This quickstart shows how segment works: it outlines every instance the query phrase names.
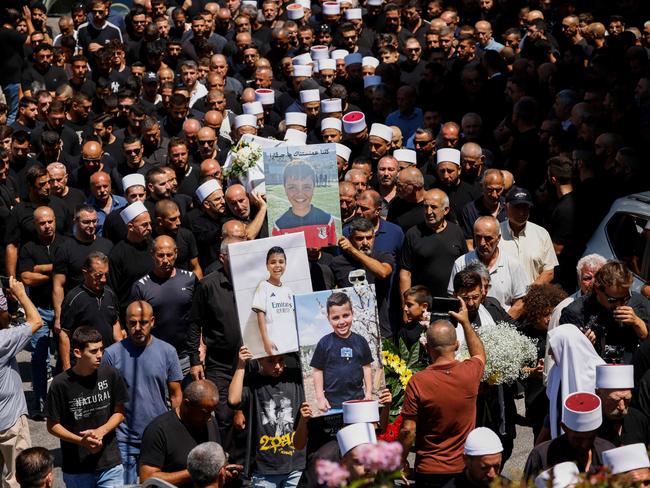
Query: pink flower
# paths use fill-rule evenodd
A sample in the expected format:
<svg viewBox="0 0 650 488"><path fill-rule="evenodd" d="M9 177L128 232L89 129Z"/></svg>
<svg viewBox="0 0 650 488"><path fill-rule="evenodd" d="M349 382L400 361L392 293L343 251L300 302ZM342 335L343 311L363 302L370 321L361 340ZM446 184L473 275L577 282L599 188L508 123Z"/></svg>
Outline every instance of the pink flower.
<svg viewBox="0 0 650 488"><path fill-rule="evenodd" d="M316 463L316 469L318 476L318 480L320 484L325 484L331 488L339 487L348 479L350 475L349 471L339 464L328 460L320 459Z"/></svg>
<svg viewBox="0 0 650 488"><path fill-rule="evenodd" d="M370 444L359 445L357 454L360 463L364 465L369 471L374 472L382 471L385 472L393 472L401 467L402 447L400 443L396 442L387 442L380 441L376 445Z"/></svg>

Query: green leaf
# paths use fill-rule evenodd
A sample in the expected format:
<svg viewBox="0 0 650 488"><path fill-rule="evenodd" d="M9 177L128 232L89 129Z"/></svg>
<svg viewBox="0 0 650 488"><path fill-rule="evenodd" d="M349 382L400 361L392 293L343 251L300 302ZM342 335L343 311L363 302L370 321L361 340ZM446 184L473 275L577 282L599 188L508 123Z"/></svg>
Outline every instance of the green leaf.
<svg viewBox="0 0 650 488"><path fill-rule="evenodd" d="M418 340L412 347L408 355L407 363L407 367L412 370L416 364L419 360L420 352L420 344Z"/></svg>
<svg viewBox="0 0 650 488"><path fill-rule="evenodd" d="M405 343L401 337L399 340L399 357L405 360L409 357L409 351Z"/></svg>
<svg viewBox="0 0 650 488"><path fill-rule="evenodd" d="M386 351L392 354L398 354L397 348L395 346L394 342L390 339L383 339L382 343L382 347L383 351Z"/></svg>

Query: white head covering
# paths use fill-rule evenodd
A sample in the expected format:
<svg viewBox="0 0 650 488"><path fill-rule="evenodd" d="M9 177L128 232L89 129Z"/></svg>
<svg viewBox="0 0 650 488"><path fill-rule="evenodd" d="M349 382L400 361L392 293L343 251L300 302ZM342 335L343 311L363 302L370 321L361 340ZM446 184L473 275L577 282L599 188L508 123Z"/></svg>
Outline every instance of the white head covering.
<svg viewBox="0 0 650 488"><path fill-rule="evenodd" d="M380 123L373 123L369 132L369 136L375 136L380 138L388 142L392 142L392 130L390 127Z"/></svg>
<svg viewBox="0 0 650 488"><path fill-rule="evenodd" d="M256 101L260 102L263 105L273 105L275 100L274 90L270 89L256 89L255 91L256 97Z"/></svg>
<svg viewBox="0 0 650 488"><path fill-rule="evenodd" d="M471 456L480 456L496 454L504 451L503 446L498 436L491 429L484 427L478 427L471 431L466 438L464 449L464 454Z"/></svg>
<svg viewBox="0 0 650 488"><path fill-rule="evenodd" d="M325 15L339 15L340 13L340 6L338 2L332 1L327 1L322 3L322 13Z"/></svg>
<svg viewBox="0 0 650 488"><path fill-rule="evenodd" d="M536 488L549 488L549 481L553 480L550 488L567 488L568 486L576 484L579 480L579 474L580 472L577 466L574 462L563 462L556 465L539 474L535 479L535 484Z"/></svg>
<svg viewBox="0 0 650 488"><path fill-rule="evenodd" d="M258 101L253 102L243 103L242 108L244 114L256 115L261 114L263 113L263 109L262 104Z"/></svg>
<svg viewBox="0 0 650 488"><path fill-rule="evenodd" d="M257 127L258 123L256 115L247 114L243 114L235 117L235 128L238 129L244 126L248 126Z"/></svg>
<svg viewBox="0 0 650 488"><path fill-rule="evenodd" d="M460 151L456 149L450 148L443 148L438 150L436 154L437 164L440 164L444 162L449 162L460 166Z"/></svg>
<svg viewBox="0 0 650 488"><path fill-rule="evenodd" d="M347 50L343 49L336 49L338 50L333 50L330 54L331 58L335 60L342 59L344 59L349 53Z"/></svg>
<svg viewBox="0 0 650 488"><path fill-rule="evenodd" d="M210 179L199 186L195 192L196 196L200 203L202 203L213 193L221 189L221 187L216 179Z"/></svg>
<svg viewBox="0 0 650 488"><path fill-rule="evenodd" d="M397 161L402 162L407 162L411 164L417 164L417 154L414 150L408 149L397 149L393 151L393 156Z"/></svg>
<svg viewBox="0 0 650 488"><path fill-rule="evenodd" d="M145 207L143 203L138 201L130 204L119 213L124 223L127 224L140 215L148 211L146 207Z"/></svg>
<svg viewBox="0 0 650 488"><path fill-rule="evenodd" d="M310 48L311 57L315 60L321 61L324 59L329 59L329 48L324 45L315 45Z"/></svg>
<svg viewBox="0 0 650 488"><path fill-rule="evenodd" d="M596 367L596 388L624 390L634 388L634 365L613 365L608 364L606 365L600 365Z"/></svg>
<svg viewBox="0 0 650 488"><path fill-rule="evenodd" d="M376 68L380 63L378 59L374 57L370 56L366 56L362 58L362 65L365 66L372 66L370 67Z"/></svg>
<svg viewBox="0 0 650 488"><path fill-rule="evenodd" d="M567 397L572 393L579 391L595 391L596 366L604 364L603 360L596 352L591 343L581 331L574 324L563 324L548 332L548 342L555 359L555 363L549 372L547 390L550 407L550 422L552 439L562 434L559 425L561 418L561 411L556 407L563 404Z"/></svg>
<svg viewBox="0 0 650 488"><path fill-rule="evenodd" d="M304 11L303 6L297 3L292 4L288 5L286 10L287 14L287 18L291 20L296 20L304 18Z"/></svg>
<svg viewBox="0 0 650 488"><path fill-rule="evenodd" d="M306 113L300 112L286 112L285 115L285 123L288 127L288 125L298 125L306 127L307 121L307 117Z"/></svg>
<svg viewBox="0 0 650 488"><path fill-rule="evenodd" d="M327 58L328 59L320 59L318 65L319 63L319 71L326 70L336 70L336 60Z"/></svg>
<svg viewBox="0 0 650 488"><path fill-rule="evenodd" d="M334 129L340 132L342 132L342 124L341 120L333 117L328 117L321 120L321 132L327 129Z"/></svg>
<svg viewBox="0 0 650 488"><path fill-rule="evenodd" d="M288 144L295 145L305 145L307 137L307 133L294 129L290 128L285 131L284 141Z"/></svg>
<svg viewBox="0 0 650 488"><path fill-rule="evenodd" d="M293 66L293 72L292 76L295 77L311 77L312 75L312 67L309 65L298 64Z"/></svg>
<svg viewBox="0 0 650 488"><path fill-rule="evenodd" d="M576 432L589 432L597 430L602 425L602 415L601 400L595 393L589 392L576 392L569 395L564 402L563 409L562 421L566 427Z"/></svg>
<svg viewBox="0 0 650 488"><path fill-rule="evenodd" d="M294 2L299 4L304 8L302 9L307 9L311 10L311 4L310 0L297 0Z"/></svg>
<svg viewBox="0 0 650 488"><path fill-rule="evenodd" d="M321 113L327 113L342 112L342 100L338 98L332 98L328 99L321 100Z"/></svg>
<svg viewBox="0 0 650 488"><path fill-rule="evenodd" d="M344 115L342 119L345 132L349 134L352 133L357 133L363 131L367 127L365 119L363 112L357 111L353 111Z"/></svg>
<svg viewBox="0 0 650 488"><path fill-rule="evenodd" d="M122 186L124 191L133 186L143 186L146 188L145 178L144 175L138 173L135 173L124 176L122 179Z"/></svg>
<svg viewBox="0 0 650 488"><path fill-rule="evenodd" d="M294 66L297 65L307 65L313 63L313 61L309 53L304 53L294 56L292 59L292 63Z"/></svg>
<svg viewBox="0 0 650 488"><path fill-rule="evenodd" d="M318 89L310 89L308 90L302 90L299 92L300 102L305 103L317 101L320 101L320 93Z"/></svg>
<svg viewBox="0 0 650 488"><path fill-rule="evenodd" d="M350 160L349 159L351 153L351 149L344 145L339 143L336 143L336 155L343 158L346 162Z"/></svg>
<svg viewBox="0 0 650 488"><path fill-rule="evenodd" d="M360 8L351 8L345 11L345 16L347 20L358 20L362 19L362 9Z"/></svg>
<svg viewBox="0 0 650 488"><path fill-rule="evenodd" d="M379 422L379 404L377 400L353 400L343 402L342 406L343 412L343 424L368 423Z"/></svg>
<svg viewBox="0 0 650 488"><path fill-rule="evenodd" d="M636 443L605 451L602 453L604 464L611 467L612 474L616 475L638 469L646 468L650 468L650 462L645 444L641 443Z"/></svg>
<svg viewBox="0 0 650 488"><path fill-rule="evenodd" d="M380 6L383 4L383 0L367 0L367 5L370 6Z"/></svg>
<svg viewBox="0 0 650 488"><path fill-rule="evenodd" d="M376 436L373 424L369 423L354 423L339 430L337 434L337 439L341 455L344 456L352 449L362 444L377 444Z"/></svg>

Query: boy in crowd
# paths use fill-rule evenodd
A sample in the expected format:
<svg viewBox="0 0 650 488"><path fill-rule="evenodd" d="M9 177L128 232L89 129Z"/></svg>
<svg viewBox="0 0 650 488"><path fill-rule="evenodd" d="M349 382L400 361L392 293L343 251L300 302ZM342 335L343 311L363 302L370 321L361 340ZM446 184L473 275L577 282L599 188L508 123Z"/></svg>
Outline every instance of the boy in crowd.
<svg viewBox="0 0 650 488"><path fill-rule="evenodd" d="M404 313L406 321L402 328L399 331L398 336L406 345L409 349L420 340L422 333L426 332L428 326L430 322L430 311L432 303L432 297L429 289L422 285L417 285L408 289L403 293L404 305Z"/></svg>
<svg viewBox="0 0 650 488"><path fill-rule="evenodd" d="M49 389L46 407L47 431L61 440L62 466L64 482L69 487L104 486L102 487L123 486L123 468L116 438L115 430L124 419L124 405L128 399L127 388L118 371L109 365L100 365L103 353L102 337L99 331L83 325L74 331L72 338L72 347L76 362L74 366L54 378Z"/></svg>
<svg viewBox="0 0 650 488"><path fill-rule="evenodd" d="M351 331L353 320L353 308L350 298L343 292L334 292L328 299L326 303L327 316L333 332L322 337L318 342L311 361L313 379L319 410L326 412L333 408L341 408L342 403L347 400L364 399L370 399L373 387L372 383L371 364L373 360L369 345L365 338Z"/></svg>

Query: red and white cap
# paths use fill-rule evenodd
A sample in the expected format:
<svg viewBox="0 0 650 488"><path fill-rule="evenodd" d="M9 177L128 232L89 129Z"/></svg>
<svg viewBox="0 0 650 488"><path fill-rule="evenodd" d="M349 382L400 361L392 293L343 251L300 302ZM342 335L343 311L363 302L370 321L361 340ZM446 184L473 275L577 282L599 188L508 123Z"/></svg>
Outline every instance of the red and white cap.
<svg viewBox="0 0 650 488"><path fill-rule="evenodd" d="M342 112L342 100L339 98L331 98L327 99L321 100L321 113L329 113Z"/></svg>
<svg viewBox="0 0 650 488"><path fill-rule="evenodd" d="M417 164L417 154L414 150L408 149L397 149L393 151L393 157L399 162L405 162L411 164Z"/></svg>
<svg viewBox="0 0 650 488"><path fill-rule="evenodd" d="M138 173L135 173L124 176L122 179L122 186L124 191L133 186L142 186L146 188L145 178L144 175Z"/></svg>
<svg viewBox="0 0 650 488"><path fill-rule="evenodd" d="M298 77L306 77L308 78L312 76L312 68L310 65L300 64L295 64L294 63L292 76L295 78Z"/></svg>
<svg viewBox="0 0 650 488"><path fill-rule="evenodd" d="M310 48L310 51L312 59L316 60L329 59L329 50L328 46L322 45L315 45Z"/></svg>
<svg viewBox="0 0 650 488"><path fill-rule="evenodd" d="M343 49L336 49L338 50L334 50L330 53L330 57L335 60L342 59L344 59L349 53L347 50Z"/></svg>
<svg viewBox="0 0 650 488"><path fill-rule="evenodd" d="M610 467L613 475L615 475L632 471L637 469L650 468L650 462L645 444L641 443L631 444L602 452L604 464Z"/></svg>
<svg viewBox="0 0 650 488"><path fill-rule="evenodd" d="M344 131L349 134L358 133L362 131L367 127L365 119L363 112L357 111L353 111L344 115L342 119L343 123Z"/></svg>
<svg viewBox="0 0 650 488"><path fill-rule="evenodd" d="M377 58L370 56L366 56L362 58L362 65L365 66L370 66L374 68L376 68L380 63L380 62Z"/></svg>
<svg viewBox="0 0 650 488"><path fill-rule="evenodd" d="M350 160L349 159L351 153L351 149L344 145L339 143L336 143L336 155L339 157L343 158L346 162Z"/></svg>
<svg viewBox="0 0 650 488"><path fill-rule="evenodd" d="M322 11L323 15L339 15L340 13L340 6L338 2L334 1L327 1L322 3Z"/></svg>
<svg viewBox="0 0 650 488"><path fill-rule="evenodd" d="M200 203L202 203L213 193L217 191L221 190L221 186L216 179L210 179L199 186L195 192L196 196Z"/></svg>
<svg viewBox="0 0 650 488"><path fill-rule="evenodd" d="M593 393L587 392L578 392L568 395L563 406L563 411L562 422L570 429L577 432L589 432L597 430L602 423L602 416L601 401L599 397Z"/></svg>
<svg viewBox="0 0 650 488"><path fill-rule="evenodd" d="M302 112L286 112L285 115L285 123L287 126L294 125L298 125L303 127L307 127L307 115Z"/></svg>
<svg viewBox="0 0 650 488"><path fill-rule="evenodd" d="M364 89L365 89L380 85L382 83L382 79L381 76L377 75L369 75L364 77L363 76Z"/></svg>
<svg viewBox="0 0 650 488"><path fill-rule="evenodd" d="M298 20L304 18L304 10L303 6L297 3L293 3L288 5L286 10L287 14L287 18L291 20Z"/></svg>
<svg viewBox="0 0 650 488"><path fill-rule="evenodd" d="M352 400L343 402L342 406L343 414L343 424L368 423L379 422L379 404L377 400Z"/></svg>
<svg viewBox="0 0 650 488"><path fill-rule="evenodd" d="M263 112L263 108L261 103L257 101L246 103L242 104L242 109L244 114L256 115L264 113Z"/></svg>
<svg viewBox="0 0 650 488"><path fill-rule="evenodd" d="M566 488L575 485L579 480L579 476L580 472L577 466L574 462L567 461L567 462L560 463L542 472L536 477L534 482L536 488Z"/></svg>
<svg viewBox="0 0 650 488"><path fill-rule="evenodd" d="M392 129L388 126L378 123L373 123L369 132L369 136L374 136L379 137L388 142L392 142Z"/></svg>
<svg viewBox="0 0 650 488"><path fill-rule="evenodd" d="M363 56L359 53L353 53L346 55L344 59L346 67L355 64L361 64L362 62Z"/></svg>
<svg viewBox="0 0 650 488"><path fill-rule="evenodd" d="M307 137L307 133L305 132L290 128L285 131L284 141L289 145L305 145Z"/></svg>
<svg viewBox="0 0 650 488"><path fill-rule="evenodd" d="M270 89L256 89L255 92L256 97L256 101L260 102L263 105L273 105L275 101L274 90Z"/></svg>
<svg viewBox="0 0 650 488"><path fill-rule="evenodd" d="M362 9L360 8L351 8L345 11L345 16L347 20L358 20L362 19Z"/></svg>
<svg viewBox="0 0 650 488"><path fill-rule="evenodd" d="M615 365L606 364L596 366L596 388L605 389L615 389L617 390L634 389L634 365Z"/></svg>
<svg viewBox="0 0 650 488"><path fill-rule="evenodd" d="M376 436L373 424L369 423L354 423L339 430L337 434L337 439L341 455L344 456L351 450L356 447L363 444L376 444L377 442Z"/></svg>
<svg viewBox="0 0 650 488"><path fill-rule="evenodd" d="M438 165L446 162L455 164L460 166L460 151L456 149L450 148L443 148L438 150L436 154L437 164Z"/></svg>
<svg viewBox="0 0 650 488"><path fill-rule="evenodd" d="M235 130L245 126L257 127L258 123L256 115L246 114L239 115L235 117Z"/></svg>
<svg viewBox="0 0 650 488"><path fill-rule="evenodd" d="M120 212L120 216L125 224L127 224L143 213L148 212L147 208L145 207L143 203L138 201L130 204Z"/></svg>
<svg viewBox="0 0 650 488"><path fill-rule="evenodd" d="M307 90L301 90L299 93L300 101L301 103L316 102L314 101L320 102L320 93L318 89L311 89Z"/></svg>
<svg viewBox="0 0 650 488"><path fill-rule="evenodd" d="M321 120L321 132L328 129L334 129L342 133L342 124L341 120L333 117L328 117Z"/></svg>

